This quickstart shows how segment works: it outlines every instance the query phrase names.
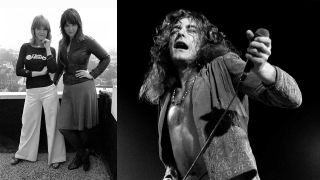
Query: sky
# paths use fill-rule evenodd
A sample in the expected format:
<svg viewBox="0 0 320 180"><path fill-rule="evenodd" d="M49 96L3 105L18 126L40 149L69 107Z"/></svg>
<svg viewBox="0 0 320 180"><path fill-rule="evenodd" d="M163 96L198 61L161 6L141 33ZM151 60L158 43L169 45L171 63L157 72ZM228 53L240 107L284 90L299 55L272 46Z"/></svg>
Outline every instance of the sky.
<svg viewBox="0 0 320 180"><path fill-rule="evenodd" d="M46 18L47 18L50 24L52 35L52 39L51 46L58 49L58 43L62 36L60 30L60 18L65 9L72 8L76 9L79 13L82 21L84 34L88 35L96 39L98 43L108 51L117 51L117 0L41 0L7 0L0 2L0 21L1 25L0 32L0 48L19 50L22 44L30 41L31 36L31 25L34 17L41 14Z"/></svg>

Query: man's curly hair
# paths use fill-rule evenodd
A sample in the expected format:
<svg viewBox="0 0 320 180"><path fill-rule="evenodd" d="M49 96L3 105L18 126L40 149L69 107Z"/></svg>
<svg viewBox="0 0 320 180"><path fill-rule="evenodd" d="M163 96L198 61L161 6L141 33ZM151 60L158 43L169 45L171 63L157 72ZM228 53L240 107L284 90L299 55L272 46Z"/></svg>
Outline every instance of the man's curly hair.
<svg viewBox="0 0 320 180"><path fill-rule="evenodd" d="M177 72L170 57L169 42L172 30L175 24L184 18L189 18L195 21L195 22L198 27L201 38L202 37L200 50L198 51L196 60L194 62L198 70L199 70L205 65L217 57L225 54L231 51L235 51L230 42L225 39L225 35L221 32L219 32L217 27L211 23L209 21L203 14L181 9L170 13L166 16L162 24L156 28L156 34L153 39L154 43L150 50L151 56L151 67L145 78L144 82L140 89L139 97L143 98L156 105L161 96L165 94L165 92L175 87L177 78Z"/></svg>

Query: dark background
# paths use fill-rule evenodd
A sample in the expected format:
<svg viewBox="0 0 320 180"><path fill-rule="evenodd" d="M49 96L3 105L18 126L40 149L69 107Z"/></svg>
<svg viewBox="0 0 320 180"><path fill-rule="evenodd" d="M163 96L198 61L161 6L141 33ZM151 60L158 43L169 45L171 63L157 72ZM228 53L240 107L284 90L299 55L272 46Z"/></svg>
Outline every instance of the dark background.
<svg viewBox="0 0 320 180"><path fill-rule="evenodd" d="M149 68L149 51L152 44L152 38L155 33L155 27L161 24L167 13L182 8L202 12L214 24L227 35L227 38L233 42L234 46L244 54L248 44L245 33L247 29L255 30L261 27L268 29L272 40L272 54L269 59L270 63L280 67L295 78L302 92L303 102L299 108L291 110L268 107L260 103L250 100L250 119L248 133L252 149L257 161L259 174L262 180L316 180L320 179L320 138L319 107L318 82L319 62L319 20L320 2L309 0L297 2L270 1L242 2L222 1L224 2L210 1L176 2L178 1L160 1L123 3L119 2L118 9L118 87L118 96L119 100L118 107L118 180L160 180L164 174L164 168L158 157L157 107L138 100L139 89Z"/></svg>

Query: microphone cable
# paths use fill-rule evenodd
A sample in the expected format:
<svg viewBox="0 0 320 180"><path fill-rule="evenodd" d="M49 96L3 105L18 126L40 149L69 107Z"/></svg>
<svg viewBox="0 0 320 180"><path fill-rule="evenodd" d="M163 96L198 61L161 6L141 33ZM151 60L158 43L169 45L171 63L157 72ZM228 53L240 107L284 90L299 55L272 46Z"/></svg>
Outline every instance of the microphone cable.
<svg viewBox="0 0 320 180"><path fill-rule="evenodd" d="M195 165L198 160L203 154L208 147L214 136L214 132L215 132L218 126L224 118L225 116L232 104L237 95L239 86L241 82L242 82L246 79L247 73L244 72L246 71L243 71L236 86L236 91L227 107L222 114L212 130L209 136L205 142L205 143L196 157L192 164L183 178L183 180L187 180L186 179L191 172L191 171ZM245 67L247 65L249 61L247 59Z"/></svg>
<svg viewBox="0 0 320 180"><path fill-rule="evenodd" d="M229 109L232 104L238 93L239 85L246 79L249 72L253 65L253 63L247 59L244 69L242 72L238 82L235 89L235 93L232 98L230 102L225 110L215 125L205 143L198 154L190 167L184 177L183 180L187 180L186 179L195 165L198 160L203 154L208 147L214 136L214 132L215 132L218 126L224 118ZM251 39L254 39L255 37L264 36L269 37L269 32L268 30L263 28L259 28L255 33L254 37Z"/></svg>

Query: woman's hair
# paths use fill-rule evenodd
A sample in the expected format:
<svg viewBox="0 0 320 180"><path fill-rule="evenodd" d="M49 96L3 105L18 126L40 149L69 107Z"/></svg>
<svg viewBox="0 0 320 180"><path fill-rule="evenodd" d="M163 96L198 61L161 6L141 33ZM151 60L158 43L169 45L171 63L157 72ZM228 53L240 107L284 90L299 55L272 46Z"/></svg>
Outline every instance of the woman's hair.
<svg viewBox="0 0 320 180"><path fill-rule="evenodd" d="M82 40L84 36L83 33L82 26L82 22L79 14L75 9L71 8L65 10L61 17L60 24L60 29L63 37L61 43L66 46L70 43L70 38L66 33L64 29L64 28L67 23L74 24L78 25L78 28L76 33L74 39L78 40Z"/></svg>
<svg viewBox="0 0 320 180"><path fill-rule="evenodd" d="M31 44L34 45L35 45L36 36L35 33L35 29L40 29L42 27L49 32L47 32L47 36L46 38L50 40L51 40L52 36L51 35L51 30L49 22L43 15L39 15L37 16L33 19L33 21L31 27L31 31L32 37L30 41Z"/></svg>
<svg viewBox="0 0 320 180"><path fill-rule="evenodd" d="M194 62L198 70L199 70L210 61L217 57L225 54L231 51L235 51L230 42L225 39L225 35L221 32L219 32L217 27L211 23L209 21L204 15L199 13L181 9L170 13L166 16L162 24L156 28L156 34L153 39L154 43L150 50L151 56L151 63L152 65L149 71L146 75L144 82L140 89L139 97L144 98L153 104L157 104L160 97L167 91L173 88L177 80L177 73L172 62L170 57L169 44L172 30L175 24L184 18L189 18L193 20L198 27L201 39L201 45Z"/></svg>

